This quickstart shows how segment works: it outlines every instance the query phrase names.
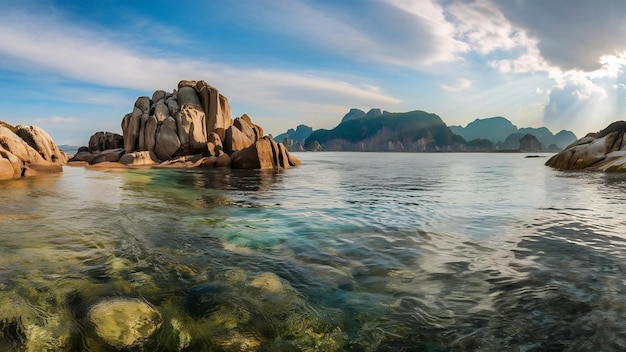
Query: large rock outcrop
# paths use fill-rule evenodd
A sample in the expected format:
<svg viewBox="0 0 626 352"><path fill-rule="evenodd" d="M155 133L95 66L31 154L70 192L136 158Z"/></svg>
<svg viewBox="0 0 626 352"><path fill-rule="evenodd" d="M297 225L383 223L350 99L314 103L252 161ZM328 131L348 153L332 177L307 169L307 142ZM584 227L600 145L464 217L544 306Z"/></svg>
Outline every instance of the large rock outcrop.
<svg viewBox="0 0 626 352"><path fill-rule="evenodd" d="M142 96L137 99L131 112L124 116L121 123L123 134L121 138L122 145L110 143L114 153L106 153L102 150L94 151L91 146L101 146L111 138L108 134L100 132L90 139L89 155L85 151L76 155L75 159L92 164L102 161L119 161L131 166L163 164L165 166L194 166L205 167L232 166L238 168L253 168L270 169L287 168L298 165L299 161L288 153L282 144L271 143L269 149L262 128L252 122L251 118L245 114L233 120L228 99L215 88L202 81L182 80L171 93L161 90L155 91L152 97ZM256 155L257 160L242 162L243 156L233 159L234 153L256 147L256 143L262 152L254 153L250 150L245 160ZM277 157L262 159L271 148ZM193 163L189 162L191 155L201 155L205 160L193 158ZM123 148L123 153L117 153L118 148ZM119 156L117 160L113 160L115 156ZM283 149L285 156L281 157Z"/></svg>
<svg viewBox="0 0 626 352"><path fill-rule="evenodd" d="M590 133L569 146L564 150L548 160L545 165L555 168L562 169L583 169L613 172L626 172L626 121L618 121L611 124L606 128L596 133Z"/></svg>
<svg viewBox="0 0 626 352"><path fill-rule="evenodd" d="M42 173L51 173L62 172L62 165L67 162L67 155L59 149L50 136L42 129L36 126L25 126L19 125L14 127L6 123L0 121L0 179L9 179L24 176L30 176Z"/></svg>

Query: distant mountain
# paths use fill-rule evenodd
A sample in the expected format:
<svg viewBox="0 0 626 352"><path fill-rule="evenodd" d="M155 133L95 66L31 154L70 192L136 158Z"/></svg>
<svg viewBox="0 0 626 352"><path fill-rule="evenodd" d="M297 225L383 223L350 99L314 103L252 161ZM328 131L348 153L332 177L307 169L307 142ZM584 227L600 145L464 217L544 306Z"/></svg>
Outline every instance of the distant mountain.
<svg viewBox="0 0 626 352"><path fill-rule="evenodd" d="M564 149L565 148L576 141L577 141L577 137L573 132L566 130L562 130L556 134L553 138L553 139L552 143L560 147L560 149Z"/></svg>
<svg viewBox="0 0 626 352"><path fill-rule="evenodd" d="M551 151L563 149L578 139L573 132L564 130L554 135L547 127L531 128L518 128L507 119L503 117L491 117L493 118L477 119L470 123L466 127L456 126L450 126L451 130L468 141L475 139L487 139L494 143L497 149L502 150L515 150L519 149L519 141L524 135L529 134L536 137L539 142L546 148Z"/></svg>
<svg viewBox="0 0 626 352"><path fill-rule="evenodd" d="M484 147L484 143L469 144L461 137L451 131L438 115L421 111L414 111L403 113L394 113L374 111L370 115L344 121L332 130L323 129L314 131L305 141L305 149L318 149L320 145L322 150L359 151L405 151L410 152L449 151L458 151L479 150Z"/></svg>
<svg viewBox="0 0 626 352"><path fill-rule="evenodd" d="M366 116L366 113L360 109L352 108L349 112L345 114L340 123L343 123L352 120L362 118Z"/></svg>
<svg viewBox="0 0 626 352"><path fill-rule="evenodd" d="M487 139L491 141L495 144L505 141L508 136L514 133L518 132L518 128L507 119L503 117L490 117L492 118L481 119L477 119L470 123L466 127L456 126L450 126L451 131L461 136L466 140L469 141L476 139Z"/></svg>
<svg viewBox="0 0 626 352"><path fill-rule="evenodd" d="M58 147L60 150L65 152L69 154L74 154L80 148L79 146L65 145L58 145Z"/></svg>
<svg viewBox="0 0 626 352"><path fill-rule="evenodd" d="M297 126L295 130L294 129L290 129L286 132L274 137L274 141L277 143L283 143L287 150L291 152L304 150L304 141L312 134L313 128L302 124Z"/></svg>
<svg viewBox="0 0 626 352"><path fill-rule="evenodd" d="M284 139L287 135L291 140L297 141L303 143L310 135L313 131L312 127L302 124L297 126L295 130L291 128L287 131L273 138L276 143L281 143Z"/></svg>
<svg viewBox="0 0 626 352"><path fill-rule="evenodd" d="M351 120L358 119L365 117L376 117L390 113L387 111L382 111L378 108L374 108L370 109L367 113L361 110L356 108L352 108L342 119L340 123L340 124Z"/></svg>

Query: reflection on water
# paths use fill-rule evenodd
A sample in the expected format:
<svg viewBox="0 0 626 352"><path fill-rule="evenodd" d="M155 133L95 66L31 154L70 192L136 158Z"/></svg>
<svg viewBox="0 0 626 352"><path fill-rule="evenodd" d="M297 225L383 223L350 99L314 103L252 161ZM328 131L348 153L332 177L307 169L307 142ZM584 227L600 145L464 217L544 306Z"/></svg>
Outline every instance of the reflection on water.
<svg viewBox="0 0 626 352"><path fill-rule="evenodd" d="M63 175L0 181L0 350L262 351L479 351L617 351L626 349L626 282L625 278L626 176L559 172L544 167L541 159L526 159L517 154L429 154L301 153L305 165L281 173L225 170L130 170L121 174L66 168ZM131 322L141 316L141 323L106 325L108 320ZM98 309L123 305L123 313Z"/></svg>

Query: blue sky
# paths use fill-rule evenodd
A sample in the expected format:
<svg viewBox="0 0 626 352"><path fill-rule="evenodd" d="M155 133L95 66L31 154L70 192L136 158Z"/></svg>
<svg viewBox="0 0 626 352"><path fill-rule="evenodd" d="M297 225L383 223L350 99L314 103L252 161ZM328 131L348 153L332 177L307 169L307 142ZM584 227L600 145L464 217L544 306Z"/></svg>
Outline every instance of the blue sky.
<svg viewBox="0 0 626 352"><path fill-rule="evenodd" d="M100 130L121 133L120 123L139 95L150 95L156 90L172 91L180 79L204 79L228 97L234 118L246 113L268 133L278 134L301 123L317 128L333 128L351 107L367 110L373 107L394 112L423 110L439 114L449 125L465 125L477 118L504 116L520 127L548 126L554 132L568 128L580 136L602 128L612 121L624 119L626 98L626 0L369 0L339 1L324 0L134 1L2 1L0 16L0 119L13 124L39 125L60 144L85 145L90 135Z"/></svg>

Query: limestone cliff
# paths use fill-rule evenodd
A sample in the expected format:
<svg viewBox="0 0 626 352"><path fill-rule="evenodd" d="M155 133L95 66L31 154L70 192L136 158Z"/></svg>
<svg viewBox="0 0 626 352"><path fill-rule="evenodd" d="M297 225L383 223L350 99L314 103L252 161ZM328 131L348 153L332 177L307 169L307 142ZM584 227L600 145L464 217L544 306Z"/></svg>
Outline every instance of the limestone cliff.
<svg viewBox="0 0 626 352"><path fill-rule="evenodd" d="M460 151L475 150L473 146L468 144L459 136L453 134L439 116L422 111L414 111L405 113L389 113L373 114L361 118L349 120L340 124L332 130L318 130L313 132L305 142L305 147L310 150L314 147L329 151L333 150L352 151L396 151L413 152Z"/></svg>

